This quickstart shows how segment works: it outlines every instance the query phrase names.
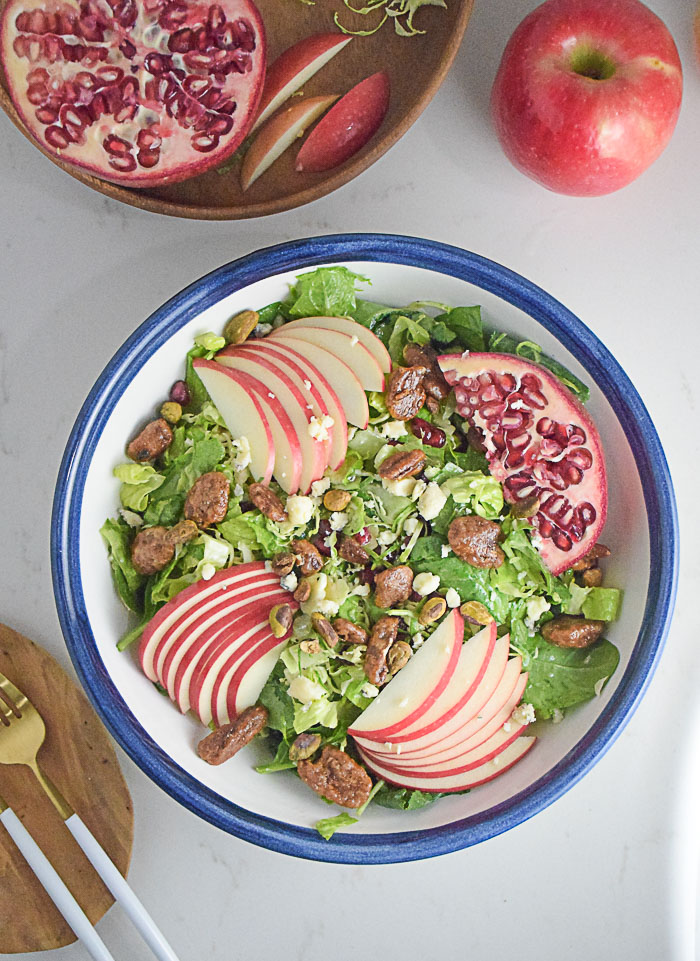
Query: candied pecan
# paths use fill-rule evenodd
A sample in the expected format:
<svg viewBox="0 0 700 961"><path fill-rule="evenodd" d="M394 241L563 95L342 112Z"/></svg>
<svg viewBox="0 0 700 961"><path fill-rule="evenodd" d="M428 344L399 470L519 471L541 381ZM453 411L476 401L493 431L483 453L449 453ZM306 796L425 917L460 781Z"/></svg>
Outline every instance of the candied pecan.
<svg viewBox="0 0 700 961"><path fill-rule="evenodd" d="M271 563L272 571L280 577L284 577L292 571L296 560L295 555L291 552L286 551L277 554L272 558Z"/></svg>
<svg viewBox="0 0 700 961"><path fill-rule="evenodd" d="M162 570L174 556L175 546L170 539L168 530L161 525L139 530L131 546L131 559L134 567L138 573L148 576Z"/></svg>
<svg viewBox="0 0 700 961"><path fill-rule="evenodd" d="M470 426L467 432L467 441L472 448L477 451L484 454L487 452L484 435L480 429L476 427Z"/></svg>
<svg viewBox="0 0 700 961"><path fill-rule="evenodd" d="M369 561L369 555L366 551L357 541L354 537L341 535L338 542L337 549L339 555L342 559L354 564L362 565Z"/></svg>
<svg viewBox="0 0 700 961"><path fill-rule="evenodd" d="M429 369L423 381L423 386L428 397L438 402L435 409L439 408L439 401L443 400L450 392L450 388L439 365L437 352L430 345L421 345L410 343L404 346L403 357L408 366L423 366Z"/></svg>
<svg viewBox="0 0 700 961"><path fill-rule="evenodd" d="M197 752L200 758L210 764L217 765L222 763L235 755L238 751L252 740L267 724L268 712L264 706L256 705L245 709L231 723L221 726L201 740L197 746Z"/></svg>
<svg viewBox="0 0 700 961"><path fill-rule="evenodd" d="M565 648L584 648L591 645L600 638L605 627L605 621L589 619L576 616L562 614L549 621L542 627L541 632L545 639L558 646Z"/></svg>
<svg viewBox="0 0 700 961"><path fill-rule="evenodd" d="M597 567L600 559L610 556L611 552L607 546L601 543L596 543L593 547L574 564L570 569L577 572L588 570Z"/></svg>
<svg viewBox="0 0 700 961"><path fill-rule="evenodd" d="M127 448L127 455L132 459L138 462L144 462L156 458L166 450L172 442L173 434L171 427L165 419L161 417L146 425L143 429L129 444Z"/></svg>
<svg viewBox="0 0 700 961"><path fill-rule="evenodd" d="M344 618L336 618L333 622L333 627L342 642L353 644L367 644L369 635L365 629Z"/></svg>
<svg viewBox="0 0 700 961"><path fill-rule="evenodd" d="M438 353L428 344L423 345L413 342L408 342L403 349L403 359L408 366L422 366L431 371L437 363Z"/></svg>
<svg viewBox="0 0 700 961"><path fill-rule="evenodd" d="M311 587L310 582L302 577L293 593L293 597L297 602L302 603L306 602L309 598L311 593Z"/></svg>
<svg viewBox="0 0 700 961"><path fill-rule="evenodd" d="M388 677L389 671L386 661L388 651L396 640L399 624L399 618L385 614L373 625L366 652L364 662L364 668L365 674L370 682L378 686L384 683Z"/></svg>
<svg viewBox="0 0 700 961"><path fill-rule="evenodd" d="M426 400L429 398L439 402L445 398L450 393L450 387L441 371L438 367L437 371L431 370L427 373L424 379L423 384L427 396Z"/></svg>
<svg viewBox="0 0 700 961"><path fill-rule="evenodd" d="M290 760L295 761L299 761L306 760L312 756L320 746L321 742L321 736L317 734L313 734L309 732L305 732L298 735L290 746L289 753Z"/></svg>
<svg viewBox="0 0 700 961"><path fill-rule="evenodd" d="M296 559L296 563L303 575L307 576L320 571L323 566L323 557L315 546L307 539L293 540L291 546Z"/></svg>
<svg viewBox="0 0 700 961"><path fill-rule="evenodd" d="M248 496L253 503L265 516L274 521L279 522L286 521L288 518L286 510L279 497L268 487L261 483L254 483L249 485L248 492Z"/></svg>
<svg viewBox="0 0 700 961"><path fill-rule="evenodd" d="M437 414L440 410L440 406L439 402L433 397L428 395L426 398L425 405L429 412L433 415Z"/></svg>
<svg viewBox="0 0 700 961"><path fill-rule="evenodd" d="M311 618L314 630L320 635L329 647L333 648L337 645L339 638L337 633L329 621L323 615L318 612L313 612Z"/></svg>
<svg viewBox="0 0 700 961"><path fill-rule="evenodd" d="M309 760L301 760L296 768L301 779L319 795L342 806L350 808L358 808L368 800L372 785L371 779L363 768L343 751L331 745L325 745L319 760L314 763Z"/></svg>
<svg viewBox="0 0 700 961"><path fill-rule="evenodd" d="M590 587L599 586L602 584L603 576L602 571L596 567L595 568L591 568L582 572L582 581L585 587Z"/></svg>
<svg viewBox="0 0 700 961"><path fill-rule="evenodd" d="M333 512L342 511L350 502L352 498L352 492L342 489L331 489L326 492L323 499L323 504L325 508Z"/></svg>
<svg viewBox="0 0 700 961"><path fill-rule="evenodd" d="M410 567L401 565L375 573L375 604L381 608L389 608L406 601L410 597L413 581L413 573Z"/></svg>
<svg viewBox="0 0 700 961"><path fill-rule="evenodd" d="M536 496L531 496L518 501L511 505L510 509L512 517L523 518L533 517L538 511L540 507L540 498Z"/></svg>
<svg viewBox="0 0 700 961"><path fill-rule="evenodd" d="M426 366L413 366L406 368L398 366L394 369L390 375L385 396L385 400L388 411L394 419L403 421L408 420L416 415L425 402L426 393L422 383L427 371Z"/></svg>
<svg viewBox="0 0 700 961"><path fill-rule="evenodd" d="M454 553L463 560L477 568L495 568L500 567L505 558L503 551L497 546L497 542L502 538L502 532L499 524L478 515L468 515L455 518L450 524L448 531L448 541Z"/></svg>
<svg viewBox="0 0 700 961"><path fill-rule="evenodd" d="M395 674L407 664L412 654L411 646L406 641L396 641L388 651L386 659L388 668L391 675Z"/></svg>
<svg viewBox="0 0 700 961"><path fill-rule="evenodd" d="M380 465L378 471L380 477L395 480L413 477L421 472L426 460L426 455L420 450L414 450L400 451L389 455Z"/></svg>
<svg viewBox="0 0 700 961"><path fill-rule="evenodd" d="M188 542L199 535L199 529L196 523L192 520L184 520L171 527L168 531L168 539L173 546L177 546Z"/></svg>
<svg viewBox="0 0 700 961"><path fill-rule="evenodd" d="M217 471L211 471L200 476L191 488L185 501L184 510L185 518L194 521L200 528L209 527L220 522L225 518L228 508L230 486L229 481L225 474Z"/></svg>

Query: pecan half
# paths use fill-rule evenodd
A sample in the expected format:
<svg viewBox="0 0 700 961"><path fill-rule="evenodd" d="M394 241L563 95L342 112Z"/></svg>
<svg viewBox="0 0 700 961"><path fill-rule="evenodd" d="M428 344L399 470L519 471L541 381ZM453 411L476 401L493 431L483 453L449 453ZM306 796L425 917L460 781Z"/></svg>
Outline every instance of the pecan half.
<svg viewBox="0 0 700 961"><path fill-rule="evenodd" d="M225 518L228 508L230 486L228 478L222 473L217 471L213 471L201 475L189 491L184 506L185 519L192 520L201 528L208 527L220 522Z"/></svg>
<svg viewBox="0 0 700 961"><path fill-rule="evenodd" d="M401 565L376 573L375 578L375 604L381 608L389 608L405 601L410 597L413 581L413 573L410 567Z"/></svg>
<svg viewBox="0 0 700 961"><path fill-rule="evenodd" d="M352 536L341 535L338 542L337 549L339 556L343 559L354 564L363 565L369 561L369 555L363 547Z"/></svg>
<svg viewBox="0 0 700 961"><path fill-rule="evenodd" d="M368 800L372 786L372 782L365 770L344 752L330 745L325 745L319 760L315 763L309 760L301 760L297 766L297 771L301 779L319 795L342 806L350 808L358 808Z"/></svg>
<svg viewBox="0 0 700 961"><path fill-rule="evenodd" d="M134 567L138 573L149 576L163 569L174 556L175 546L170 537L170 533L164 526L155 526L140 530L136 535L131 546L131 559Z"/></svg>
<svg viewBox="0 0 700 961"><path fill-rule="evenodd" d="M301 539L292 541L291 547L296 559L296 563L300 570L302 575L306 576L319 572L323 566L323 557L316 547L308 539Z"/></svg>
<svg viewBox="0 0 700 961"><path fill-rule="evenodd" d="M352 644L367 644L369 636L367 631L363 628L344 618L336 618L333 622L333 627L342 642Z"/></svg>
<svg viewBox="0 0 700 961"><path fill-rule="evenodd" d="M251 741L267 724L268 712L264 706L258 705L247 708L230 723L218 728L199 742L197 749L198 756L208 763L214 765L220 764L232 757L243 747Z"/></svg>
<svg viewBox="0 0 700 961"><path fill-rule="evenodd" d="M408 366L424 366L429 369L423 381L423 386L427 394L426 405L431 410L428 400L432 399L438 402L435 409L439 409L439 401L443 400L450 392L450 388L439 365L437 352L428 345L421 345L410 343L404 346L403 357Z"/></svg>
<svg viewBox="0 0 700 961"><path fill-rule="evenodd" d="M413 366L406 368L398 366L394 369L390 375L385 397L386 406L392 417L397 420L408 420L415 416L424 404L426 396L422 381L429 370L424 366Z"/></svg>
<svg viewBox="0 0 700 961"><path fill-rule="evenodd" d="M495 568L500 567L505 558L503 551L496 545L502 537L500 525L495 522L476 515L469 515L455 518L451 523L448 529L448 541L454 553L463 560L477 568Z"/></svg>
<svg viewBox="0 0 700 961"><path fill-rule="evenodd" d="M596 568L591 568L582 572L582 581L585 587L590 587L599 586L602 584L603 574L600 568L594 567Z"/></svg>
<svg viewBox="0 0 700 961"><path fill-rule="evenodd" d="M394 643L398 632L399 618L388 615L384 615L378 619L372 629L367 648L364 661L364 672L370 682L378 687L385 682L389 674L389 669L386 662L388 651Z"/></svg>
<svg viewBox="0 0 700 961"><path fill-rule="evenodd" d="M610 556L611 552L607 546L601 543L596 543L593 547L574 564L570 569L577 572L588 570L597 567L600 559Z"/></svg>
<svg viewBox="0 0 700 961"><path fill-rule="evenodd" d="M168 538L173 545L177 546L181 544L187 543L199 535L199 529L196 523L192 520L183 520L178 523L169 529L168 534Z"/></svg>
<svg viewBox="0 0 700 961"><path fill-rule="evenodd" d="M147 424L143 429L129 444L127 448L127 454L133 461L144 462L156 458L166 450L172 442L173 434L172 429L165 419L161 417Z"/></svg>
<svg viewBox="0 0 700 961"><path fill-rule="evenodd" d="M268 487L260 483L254 483L249 485L248 492L248 496L255 506L267 517L276 522L286 521L288 519L286 510L280 498Z"/></svg>
<svg viewBox="0 0 700 961"><path fill-rule="evenodd" d="M565 648L584 648L591 645L600 638L605 627L605 622L601 620L586 619L581 617L561 614L549 621L542 627L541 632L545 639L558 646Z"/></svg>
<svg viewBox="0 0 700 961"><path fill-rule="evenodd" d="M390 455L382 461L378 471L380 477L395 480L413 477L421 472L426 460L425 452L417 450L400 451Z"/></svg>

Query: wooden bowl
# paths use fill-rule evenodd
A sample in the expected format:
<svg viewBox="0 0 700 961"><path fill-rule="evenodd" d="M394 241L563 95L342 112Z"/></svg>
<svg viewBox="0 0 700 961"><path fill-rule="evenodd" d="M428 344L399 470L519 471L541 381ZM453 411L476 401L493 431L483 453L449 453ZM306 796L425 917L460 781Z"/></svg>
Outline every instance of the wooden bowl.
<svg viewBox="0 0 700 961"><path fill-rule="evenodd" d="M244 194L239 184L239 164L223 172L214 170L184 182L161 187L135 189L111 184L60 162L42 150L60 168L102 194L149 211L188 218L219 220L248 218L276 213L310 202L342 186L374 163L409 129L439 88L458 50L472 10L474 0L447 0L447 9L427 5L416 15L416 26L427 32L410 38L397 35L390 21L371 37L357 37L304 86L305 96L346 92L360 80L380 70L388 71L391 82L390 109L379 131L360 152L340 167L320 174L296 172L294 165L297 149L290 149ZM268 62L272 62L286 47L313 33L336 30L332 16L337 9L344 25L354 29L367 29L378 21L372 18L354 15L338 0L318 0L314 6L295 0L257 0L267 30ZM42 149L24 127L8 95L6 79L0 71L0 105L24 135Z"/></svg>

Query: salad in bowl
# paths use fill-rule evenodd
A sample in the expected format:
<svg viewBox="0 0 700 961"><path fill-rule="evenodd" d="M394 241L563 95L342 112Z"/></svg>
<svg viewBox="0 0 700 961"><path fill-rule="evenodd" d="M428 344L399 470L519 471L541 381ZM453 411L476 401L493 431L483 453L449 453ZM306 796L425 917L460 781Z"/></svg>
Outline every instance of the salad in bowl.
<svg viewBox="0 0 700 961"><path fill-rule="evenodd" d="M427 285L422 300L399 307L373 300L369 276L340 263L300 271L273 303L252 303L212 329L198 330L174 381L163 382L158 403L137 413L114 469L120 500L101 528L116 591L131 614L118 648L134 659L155 689L200 726L190 748L200 764L220 767L233 782L244 764L288 790L292 778L318 797L316 829L325 840L356 823L369 805L413 812L498 779L547 740L572 709L599 696L618 669L620 654L606 634L620 613L623 583L605 572L611 551L602 538L609 507L604 444L586 403L589 385L533 341L497 327L474 303L443 303ZM323 800L341 808L328 815Z"/></svg>

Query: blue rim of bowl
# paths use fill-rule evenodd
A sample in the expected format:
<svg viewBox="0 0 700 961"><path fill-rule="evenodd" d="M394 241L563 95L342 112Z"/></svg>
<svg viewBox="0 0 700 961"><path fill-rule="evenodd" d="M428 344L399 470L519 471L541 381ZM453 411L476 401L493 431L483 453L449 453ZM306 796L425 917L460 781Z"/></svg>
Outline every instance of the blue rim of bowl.
<svg viewBox="0 0 700 961"><path fill-rule="evenodd" d="M674 492L664 452L645 406L623 369L599 340L576 316L543 290L507 268L461 248L409 236L377 234L344 234L309 238L265 248L218 268L181 291L156 311L131 336L109 362L86 399L70 435L58 474L51 525L51 564L57 611L72 661L89 698L112 735L132 759L158 785L188 809L235 836L285 854L321 861L357 864L391 863L427 858L459 850L509 830L545 808L573 786L612 745L635 710L650 681L663 648L675 601L678 560L678 529ZM624 676L600 716L573 749L540 779L506 801L484 811L435 828L382 834L337 834L327 842L313 829L295 826L245 810L207 788L176 764L141 727L114 686L99 656L85 608L77 549L82 498L87 472L101 431L135 372L179 328L226 295L272 275L340 261L373 261L420 267L461 279L492 293L530 315L571 351L604 393L628 438L643 487L653 562L642 625Z"/></svg>

